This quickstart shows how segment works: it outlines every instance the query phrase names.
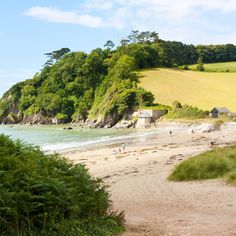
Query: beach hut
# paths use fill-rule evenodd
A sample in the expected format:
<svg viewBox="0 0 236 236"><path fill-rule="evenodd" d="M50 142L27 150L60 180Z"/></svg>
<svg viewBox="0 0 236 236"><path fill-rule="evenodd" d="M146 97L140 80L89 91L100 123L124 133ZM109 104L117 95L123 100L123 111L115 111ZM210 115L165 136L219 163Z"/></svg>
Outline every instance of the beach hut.
<svg viewBox="0 0 236 236"><path fill-rule="evenodd" d="M222 115L226 115L231 112L230 111L228 108L224 107L214 107L210 112L211 119L212 118L220 118L218 117Z"/></svg>

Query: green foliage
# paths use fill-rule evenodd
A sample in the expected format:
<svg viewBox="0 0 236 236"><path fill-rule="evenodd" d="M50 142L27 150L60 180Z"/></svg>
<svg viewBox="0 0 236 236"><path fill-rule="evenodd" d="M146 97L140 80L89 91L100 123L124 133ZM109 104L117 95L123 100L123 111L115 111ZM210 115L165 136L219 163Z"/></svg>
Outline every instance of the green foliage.
<svg viewBox="0 0 236 236"><path fill-rule="evenodd" d="M236 61L236 46L232 44L227 44L225 45L198 45L196 48L199 55L201 55L204 63L223 62L225 62Z"/></svg>
<svg viewBox="0 0 236 236"><path fill-rule="evenodd" d="M218 63L212 63L204 64L205 72L236 72L236 62L222 62ZM188 67L192 70L196 70L197 64L193 64L195 65L191 65Z"/></svg>
<svg viewBox="0 0 236 236"><path fill-rule="evenodd" d="M42 70L31 79L15 85L5 93L0 103L0 122L13 110L16 114L20 111L25 115L31 115L38 112L46 117L54 118L57 114L63 114L67 116L66 123L77 117L85 120L89 117L97 118L93 114L107 114L108 111L114 111L116 116L120 118L126 113L128 109L133 110L137 106L141 105L143 106L152 104L153 96L149 92L137 89L138 78L134 70L145 68L158 67L172 67L181 68L187 70L189 64L194 64L198 62L198 70L204 71L203 62L230 61L236 60L236 46L232 45L201 45L197 46L189 45L174 41L165 41L160 39L157 32L143 31L133 30L126 38L122 39L121 44L115 50L111 50L114 45L112 41L108 40L105 45L106 49L103 50L99 48L93 50L88 54L81 52L70 52L70 49L64 48L46 54L49 59ZM106 99L113 103L109 108L102 111L99 103L106 104ZM112 86L115 81L116 88ZM124 94L124 99L119 98Z"/></svg>
<svg viewBox="0 0 236 236"><path fill-rule="evenodd" d="M205 69L203 63L203 61L202 56L200 56L197 62L197 70L200 71L204 71Z"/></svg>
<svg viewBox="0 0 236 236"><path fill-rule="evenodd" d="M225 181L230 184L236 186L236 169L233 170L226 175L225 177Z"/></svg>
<svg viewBox="0 0 236 236"><path fill-rule="evenodd" d="M150 92L145 90L146 89L140 88L137 91L137 101L140 107L141 106L152 106L155 98L154 99L154 95Z"/></svg>
<svg viewBox="0 0 236 236"><path fill-rule="evenodd" d="M204 111L196 107L193 107L188 105L184 105L182 106L180 102L176 101L173 104L172 110L167 114L167 117L170 118L204 118L208 116L209 114L209 112L208 111Z"/></svg>
<svg viewBox="0 0 236 236"><path fill-rule="evenodd" d="M159 104L155 103L151 105L149 105L141 106L142 109L146 109L157 110L167 110L168 112L172 110L172 107L167 105Z"/></svg>
<svg viewBox="0 0 236 236"><path fill-rule="evenodd" d="M181 109L182 107L181 103L178 101L174 101L172 105L172 107L174 111L178 109Z"/></svg>
<svg viewBox="0 0 236 236"><path fill-rule="evenodd" d="M179 69L185 70L189 70L189 69L188 65L184 65L182 66L178 66Z"/></svg>
<svg viewBox="0 0 236 236"><path fill-rule="evenodd" d="M1 180L0 187L0 235L7 235L85 235L90 236L99 235L113 235L123 232L124 215L110 211L111 205L111 201L103 183L100 179L93 179L88 173L87 169L82 165L74 165L67 160L55 154L51 155L45 155L36 147L21 143L20 141L13 141L4 135L0 135L0 176Z"/></svg>
<svg viewBox="0 0 236 236"><path fill-rule="evenodd" d="M108 49L109 50L110 50L116 45L110 40L109 40L105 43L104 47Z"/></svg>
<svg viewBox="0 0 236 236"><path fill-rule="evenodd" d="M108 74L99 88L97 89L94 102L89 114L89 119L97 118L101 121L106 121L107 117L112 117L112 121L114 124L126 114L132 112L137 106L145 104L152 104L154 98L152 94L140 88L137 88L138 77L134 71L135 66L135 62L134 58L127 55L122 55L116 62L111 64Z"/></svg>
<svg viewBox="0 0 236 236"><path fill-rule="evenodd" d="M49 58L45 64L44 66L50 66L55 62L59 60L65 55L70 52L70 49L68 48L60 48L62 49L58 50L48 53L45 53L45 55L49 57Z"/></svg>
<svg viewBox="0 0 236 236"><path fill-rule="evenodd" d="M178 165L171 174L168 179L170 180L177 181L194 180L211 179L226 176L224 175L229 174L227 178L229 182L235 182L236 158L236 146L231 146L233 147L218 148L214 150L206 152L197 156L192 157Z"/></svg>

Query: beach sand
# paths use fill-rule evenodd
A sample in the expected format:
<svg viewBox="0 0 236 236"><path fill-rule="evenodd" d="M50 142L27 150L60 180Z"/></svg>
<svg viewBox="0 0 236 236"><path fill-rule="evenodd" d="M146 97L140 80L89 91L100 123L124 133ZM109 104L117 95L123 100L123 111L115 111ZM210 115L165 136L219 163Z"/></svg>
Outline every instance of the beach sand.
<svg viewBox="0 0 236 236"><path fill-rule="evenodd" d="M125 212L127 230L123 236L132 236L185 235L236 235L236 188L225 184L222 179L205 181L179 182L170 182L166 179L176 165L187 158L218 146L222 146L234 144L236 140L236 131L216 131L209 133L199 133L191 134L188 132L174 132L170 136L168 132L159 136L150 138L142 138L131 143L126 143L126 150L121 152L118 151L122 144L115 145L97 149L72 151L65 154L68 158L76 163L85 163L93 177L101 177L109 187L108 189L114 204L114 209ZM210 142L215 142L213 147Z"/></svg>

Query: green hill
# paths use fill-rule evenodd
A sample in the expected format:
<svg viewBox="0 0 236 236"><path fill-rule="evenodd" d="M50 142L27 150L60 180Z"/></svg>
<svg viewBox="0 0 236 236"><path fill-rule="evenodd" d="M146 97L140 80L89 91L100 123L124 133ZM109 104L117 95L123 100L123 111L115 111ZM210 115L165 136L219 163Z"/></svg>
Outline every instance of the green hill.
<svg viewBox="0 0 236 236"><path fill-rule="evenodd" d="M31 79L13 85L3 96L0 100L0 123L8 124L17 123L48 124L77 122L94 127L109 127L114 125L123 118L129 117L138 107L153 104L154 97L146 88L154 93L158 103L170 104L175 100L209 110L213 106L227 106L231 109L236 109L234 98L234 75L230 73L211 74L170 70L154 70L144 72L141 86L138 86L138 81L135 71L147 68L163 67L168 68L186 68L186 65L192 65L201 61L205 63L212 63L228 61L236 61L236 45L229 44L223 45L189 45L174 41L166 41L159 38L158 33L149 31L141 32L133 30L127 37L122 39L119 46L113 50L113 43L108 40L104 49L98 48L93 50L89 53L79 52L70 52L70 48L64 48L44 54L49 57L42 69ZM213 71L234 71L234 63L206 65L206 71L211 65Z"/></svg>
<svg viewBox="0 0 236 236"><path fill-rule="evenodd" d="M236 72L236 62L222 62L220 63L216 63L204 64L205 71L208 72ZM197 64L193 64L195 65L191 65L190 64L189 69L193 70L197 70Z"/></svg>
<svg viewBox="0 0 236 236"><path fill-rule="evenodd" d="M139 73L141 82L140 86L152 92L155 96L155 102L170 105L173 101L177 100L184 104L184 103L204 109L210 110L213 106L224 106L228 107L231 111L236 111L236 94L235 90L236 86L236 73L218 73L187 71L171 69L151 69L149 70L144 70Z"/></svg>

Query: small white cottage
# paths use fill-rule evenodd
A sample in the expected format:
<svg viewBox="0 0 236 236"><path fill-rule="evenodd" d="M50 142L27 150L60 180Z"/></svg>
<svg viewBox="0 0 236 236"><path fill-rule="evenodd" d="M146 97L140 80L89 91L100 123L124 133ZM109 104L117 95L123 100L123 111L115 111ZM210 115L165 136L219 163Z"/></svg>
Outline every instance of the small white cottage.
<svg viewBox="0 0 236 236"><path fill-rule="evenodd" d="M147 128L151 126L151 123L153 123L162 116L166 114L167 112L167 110L157 110L145 109L147 110L142 110L138 112L138 118L137 122L136 127L141 128Z"/></svg>
<svg viewBox="0 0 236 236"><path fill-rule="evenodd" d="M152 120L152 116L146 111L140 111L139 114L137 122L136 127L141 128L146 128L150 127Z"/></svg>

